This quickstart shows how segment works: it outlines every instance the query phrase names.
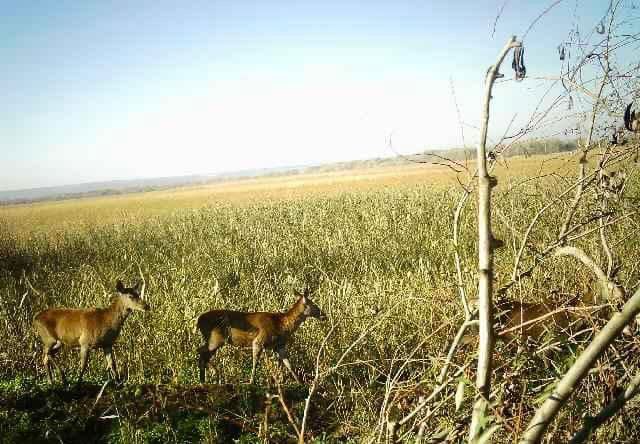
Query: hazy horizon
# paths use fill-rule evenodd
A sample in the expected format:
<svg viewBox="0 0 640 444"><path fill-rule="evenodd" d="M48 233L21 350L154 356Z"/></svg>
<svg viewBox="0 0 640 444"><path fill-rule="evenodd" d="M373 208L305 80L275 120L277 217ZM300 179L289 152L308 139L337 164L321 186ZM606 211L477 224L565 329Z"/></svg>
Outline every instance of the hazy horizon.
<svg viewBox="0 0 640 444"><path fill-rule="evenodd" d="M189 178L211 178L240 177L255 173L262 173L267 174L272 171L280 171L284 172L300 168L309 168L327 164L313 164L309 165L302 165L280 166L251 169L247 169L232 171L222 171L214 173L205 172L182 175L156 176L150 177L132 177L100 180L80 182L74 182L62 183L54 185L39 186L27 188L0 189L0 193L6 193L35 190L55 188L76 187L86 185L109 184L121 182L136 182L160 180L165 180ZM355 162L360 159L354 159Z"/></svg>
<svg viewBox="0 0 640 444"><path fill-rule="evenodd" d="M7 106L0 109L1 178L0 190L16 190L106 181L209 174L297 165L310 165L391 156L387 140L392 134L394 150L404 153L463 145L451 85L452 80L465 131L465 144L475 144L484 73L511 34L521 36L533 20L550 5L546 2L508 2L491 34L502 2L457 2L455 8L439 2L327 2L320 4L301 2L200 2L179 6L142 2L120 4L47 2L36 5L11 4L0 19L0 53L8 68L0 74L2 102ZM607 3L592 1L581 4L580 16L574 15L574 4L563 2L539 20L525 39L525 59L530 80L500 83L493 102L491 135L501 135L517 111L516 126L526 120L550 83L532 78L557 75L559 64L556 49L575 23L588 33L607 11ZM513 77L508 59L502 69L507 79Z"/></svg>

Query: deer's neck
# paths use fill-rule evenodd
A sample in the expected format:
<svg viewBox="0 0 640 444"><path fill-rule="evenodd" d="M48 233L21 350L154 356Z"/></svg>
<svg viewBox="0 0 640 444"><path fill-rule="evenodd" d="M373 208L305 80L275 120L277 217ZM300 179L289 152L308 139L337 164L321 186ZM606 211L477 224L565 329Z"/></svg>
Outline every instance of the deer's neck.
<svg viewBox="0 0 640 444"><path fill-rule="evenodd" d="M304 305L300 298L289 310L281 315L280 321L280 325L282 332L286 333L291 334L295 331L306 318L304 314Z"/></svg>
<svg viewBox="0 0 640 444"><path fill-rule="evenodd" d="M110 305L105 310L106 324L113 330L119 331L131 311L125 307L120 298L116 297L112 301Z"/></svg>

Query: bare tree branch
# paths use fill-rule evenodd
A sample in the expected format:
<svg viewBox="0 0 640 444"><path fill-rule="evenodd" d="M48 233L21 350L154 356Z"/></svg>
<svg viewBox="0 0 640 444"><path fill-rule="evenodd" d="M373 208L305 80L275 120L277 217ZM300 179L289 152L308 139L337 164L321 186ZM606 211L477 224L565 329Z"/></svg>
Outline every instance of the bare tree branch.
<svg viewBox="0 0 640 444"><path fill-rule="evenodd" d="M582 250L576 247L568 246L563 246L565 247L558 248L555 253L556 256L572 256L580 261L595 274L601 289L601 296L607 300L607 302L621 302L624 298L623 290L609 280L607 276L601 268Z"/></svg>
<svg viewBox="0 0 640 444"><path fill-rule="evenodd" d="M624 392L619 395L615 398L594 417L585 418L585 423L582 429L575 434L569 444L577 444L586 442L593 432L596 429L602 425L616 414L620 410L625 406L627 402L636 396L640 393L640 373L637 373L631 381Z"/></svg>
<svg viewBox="0 0 640 444"><path fill-rule="evenodd" d="M491 230L491 190L496 184L496 179L488 175L486 146L492 89L499 72L499 68L507 54L513 48L521 46L513 35L507 42L499 55L496 63L489 68L485 80L485 91L480 141L477 151L478 185L478 271L479 275L478 288L479 332L479 349L476 382L477 395L474 405L469 433L469 441L476 441L483 434L484 422L489 398L492 367L493 339L492 287L493 275L493 246L494 240Z"/></svg>
<svg viewBox="0 0 640 444"><path fill-rule="evenodd" d="M616 313L583 352L561 380L557 384L552 393L537 411L527 428L520 443L525 444L540 443L546 430L561 408L571 395L579 383L586 375L596 361L613 341L634 318L640 311L640 290L638 290L625 304L620 312Z"/></svg>

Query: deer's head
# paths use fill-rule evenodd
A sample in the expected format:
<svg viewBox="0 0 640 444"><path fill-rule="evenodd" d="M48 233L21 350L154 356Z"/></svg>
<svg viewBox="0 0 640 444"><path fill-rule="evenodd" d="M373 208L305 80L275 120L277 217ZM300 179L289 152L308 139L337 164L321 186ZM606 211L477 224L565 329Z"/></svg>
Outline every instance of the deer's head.
<svg viewBox="0 0 640 444"><path fill-rule="evenodd" d="M128 310L133 310L146 311L150 310L149 304L145 301L144 296L145 285L141 282L139 282L133 287L125 287L121 280L117 280L116 289L123 304Z"/></svg>
<svg viewBox="0 0 640 444"><path fill-rule="evenodd" d="M327 318L326 314L311 300L310 296L310 292L309 288L305 288L302 293L296 291L296 295L298 296L300 301L304 308L304 313L303 311L305 317L310 317L318 319L322 321L326 320Z"/></svg>

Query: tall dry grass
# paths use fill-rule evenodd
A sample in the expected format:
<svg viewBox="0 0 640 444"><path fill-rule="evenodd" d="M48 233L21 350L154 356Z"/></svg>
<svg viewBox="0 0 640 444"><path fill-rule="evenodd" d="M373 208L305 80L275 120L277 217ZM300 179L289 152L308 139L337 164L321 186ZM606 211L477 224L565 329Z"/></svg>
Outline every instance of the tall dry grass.
<svg viewBox="0 0 640 444"><path fill-rule="evenodd" d="M107 305L117 279L135 280L139 265L145 277L152 310L149 314L132 314L115 349L122 372L130 383L161 383L194 384L197 380L196 350L200 340L193 327L197 314L212 308L283 311L294 300L292 289L310 285L315 291L315 300L331 318L330 323L308 322L297 332L290 348L293 366L310 374L314 368L316 352L331 325L336 324L322 362L330 365L374 322L378 326L352 349L343 364L326 380L324 395L332 399L333 423L348 427L353 438L369 436L380 418L380 407L391 376L396 374L403 359L412 356L399 375L398 415L409 408L419 395L435 385L449 342L463 318L455 284L451 224L459 190L452 186L402 185L383 189L333 193L330 197L312 195L238 206L226 203L191 210L185 209L102 225L77 225L67 230L47 232L9 229L12 222L0 215L0 323L6 331L0 345L0 378L43 375L37 341L31 330L31 318L37 311L50 306L85 307ZM559 176L533 181L514 176L497 188L495 232L505 242L496 259L497 284L508 281L515 254L532 215L567 184ZM546 259L546 263L510 292L509 297L535 301L549 296L552 290L568 296L596 286L588 272L569 259ZM580 346L563 350L555 366L543 370L539 357L519 354L514 348L501 348L497 370L503 374L518 366L533 383L524 388L524 399L531 403L560 370L566 367ZM612 241L624 263L623 282L629 289L638 285L639 242L635 220L629 217L610 229ZM467 293L474 294L476 253L474 208L471 202L461 220L463 270ZM251 359L247 352L225 347L216 357L223 381L234 384L248 380ZM536 262L536 249L557 235L562 205L544 214L532 234L523 264ZM599 239L596 232L575 242L600 260ZM107 377L102 359L94 354L88 375L99 382ZM434 422L453 426L461 417L450 409L444 409ZM268 358L260 368L258 380L266 384L275 365ZM598 199L590 196L578 217L586 218ZM61 364L77 370L76 354L66 353ZM581 392L582 403L568 414L577 415L594 393ZM629 183L627 195L637 195L637 183ZM457 362L468 360L473 352L467 349ZM597 375L585 386L597 390Z"/></svg>

